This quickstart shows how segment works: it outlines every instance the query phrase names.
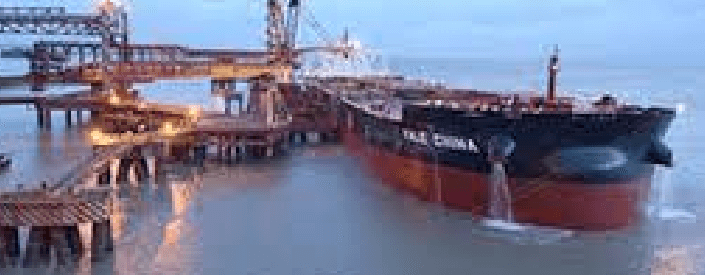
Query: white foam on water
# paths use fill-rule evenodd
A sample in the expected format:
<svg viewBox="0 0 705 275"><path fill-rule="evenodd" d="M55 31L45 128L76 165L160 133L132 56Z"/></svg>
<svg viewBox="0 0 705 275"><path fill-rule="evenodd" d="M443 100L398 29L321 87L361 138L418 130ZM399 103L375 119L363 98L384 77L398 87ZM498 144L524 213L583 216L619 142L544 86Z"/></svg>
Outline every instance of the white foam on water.
<svg viewBox="0 0 705 275"><path fill-rule="evenodd" d="M528 226L508 221L504 220L496 219L486 219L481 221L482 224L487 227L504 231L510 231L521 232L531 229Z"/></svg>
<svg viewBox="0 0 705 275"><path fill-rule="evenodd" d="M656 183L660 185L656 190L658 193L658 200L647 207L648 216L655 220L671 222L691 223L695 223L697 219L696 213L683 209L678 209L674 207L673 188L673 170L662 168L658 170L658 175Z"/></svg>
<svg viewBox="0 0 705 275"><path fill-rule="evenodd" d="M689 211L681 209L676 209L671 207L667 205L661 205L659 206L650 206L648 210L649 216L656 219L664 221L669 221L687 223L695 223L698 217L693 213Z"/></svg>
<svg viewBox="0 0 705 275"><path fill-rule="evenodd" d="M542 244L555 243L567 238L573 237L576 233L569 230L565 230L554 228L544 227L527 224L523 224L500 219L495 219L489 218L480 220L480 224L484 229L488 229L492 235L514 242L528 244L526 243Z"/></svg>

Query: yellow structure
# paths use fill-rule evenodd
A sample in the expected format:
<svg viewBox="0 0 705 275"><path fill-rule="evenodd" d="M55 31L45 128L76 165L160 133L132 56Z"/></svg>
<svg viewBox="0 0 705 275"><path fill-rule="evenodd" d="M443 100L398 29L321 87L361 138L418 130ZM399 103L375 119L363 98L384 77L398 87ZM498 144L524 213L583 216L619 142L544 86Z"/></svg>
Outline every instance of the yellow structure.
<svg viewBox="0 0 705 275"><path fill-rule="evenodd" d="M214 62L130 62L114 63L104 67L108 71L104 71L103 67L96 64L89 64L81 67L79 79L85 82L103 82L109 80L116 81L134 81L138 82L153 81L157 79L172 78L187 78L200 77L223 78L241 78L243 79L252 78L264 75L271 75L278 79L288 79L293 70L292 66L277 64L257 64Z"/></svg>

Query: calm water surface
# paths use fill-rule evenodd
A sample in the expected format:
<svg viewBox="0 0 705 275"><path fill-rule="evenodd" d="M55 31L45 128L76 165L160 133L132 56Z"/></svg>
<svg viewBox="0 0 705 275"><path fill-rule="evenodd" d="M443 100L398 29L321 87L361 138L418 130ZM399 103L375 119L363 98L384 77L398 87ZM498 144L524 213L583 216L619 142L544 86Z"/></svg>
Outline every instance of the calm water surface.
<svg viewBox="0 0 705 275"><path fill-rule="evenodd" d="M668 223L655 221L628 232L615 233L605 236L581 235L560 239L550 234L538 234L547 243L519 242L510 235L490 232L474 223L464 213L451 213L445 218L434 205L420 202L411 197L392 190L367 173L365 166L337 145L321 145L297 150L290 156L264 164L245 164L234 166L207 165L205 173L196 176L179 170L185 176L172 178L163 183L150 182L122 187L120 207L125 211L113 219L119 226L117 245L113 256L94 264L85 263L73 268L15 269L0 272L10 274L657 274L657 268L647 269L665 251L676 251L670 244L687 250L687 257L698 260L705 244L705 192L700 185L704 174L699 170L705 160L698 152L704 147L699 141L705 135L700 108L704 98L695 91L703 87L702 77L692 80L696 73L666 74L635 68L604 70L583 68L583 78L574 72L560 81L563 88L583 87L593 90L581 92L588 95L599 95L604 87L612 87L619 93L629 95L632 101L683 105L684 111L674 123L667 138L674 151L676 164L671 173L675 200L698 215L697 223ZM28 183L59 176L89 153L79 128L64 130L63 113L54 114L54 130L47 134L36 129L36 113L23 106L1 106L0 111L0 150L11 153L15 163L11 170L0 176L0 188L15 188L18 182ZM469 84L482 89L512 89L531 86L530 80L507 83L501 79L517 79L515 70L503 69L487 70L492 64L468 65L426 62L425 66L431 71L454 65L460 68L447 68L449 82ZM173 103L196 103L209 108L222 108L221 102L210 99L206 80L187 83L165 83L144 87L144 95L151 99ZM457 74L462 70L473 79ZM657 174L656 183L663 183L662 179Z"/></svg>

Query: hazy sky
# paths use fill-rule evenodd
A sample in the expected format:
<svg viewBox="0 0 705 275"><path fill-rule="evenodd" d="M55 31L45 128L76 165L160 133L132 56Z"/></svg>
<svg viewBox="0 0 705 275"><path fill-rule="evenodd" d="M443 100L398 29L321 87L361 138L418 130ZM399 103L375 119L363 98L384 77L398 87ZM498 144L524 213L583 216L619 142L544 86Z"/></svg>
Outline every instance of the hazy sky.
<svg viewBox="0 0 705 275"><path fill-rule="evenodd" d="M334 35L340 35L344 27L349 27L353 36L389 55L444 57L471 57L511 59L536 59L545 54L550 44L559 44L565 58L606 62L696 64L704 63L705 55L702 51L705 40L705 0L622 0L616 1L596 0L548 0L536 1L514 0L429 0L425 1L393 0L302 0L307 10ZM140 43L182 43L196 46L219 47L253 47L262 45L262 41L254 38L263 33L264 7L265 0L122 0L132 7L134 41ZM8 6L27 5L69 6L75 10L88 10L93 0L8 0L1 3ZM306 38L313 38L308 30Z"/></svg>
<svg viewBox="0 0 705 275"><path fill-rule="evenodd" d="M350 27L352 33L365 43L392 55L460 57L480 57L513 59L540 56L544 51L542 45L559 44L564 56L577 59L616 60L643 62L700 63L705 60L702 50L705 40L705 1L695 0L668 1L658 0L583 1L579 0L515 1L484 0L480 1L460 0L431 1L373 0L334 0L316 1L303 1L310 11L332 34L339 35L345 26ZM185 43L206 46L257 46L260 41L251 38L262 29L262 9L264 1L246 0L133 0L135 38L138 42Z"/></svg>

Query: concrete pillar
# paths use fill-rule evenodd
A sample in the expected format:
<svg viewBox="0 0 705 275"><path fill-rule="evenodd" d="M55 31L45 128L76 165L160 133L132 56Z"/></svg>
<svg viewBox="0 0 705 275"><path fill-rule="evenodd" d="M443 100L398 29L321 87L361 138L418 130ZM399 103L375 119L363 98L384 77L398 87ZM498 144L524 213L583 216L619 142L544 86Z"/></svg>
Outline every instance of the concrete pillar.
<svg viewBox="0 0 705 275"><path fill-rule="evenodd" d="M117 182L119 170L120 163L120 159L116 158L109 161L109 165L108 170L109 170L107 183L116 188L118 187Z"/></svg>
<svg viewBox="0 0 705 275"><path fill-rule="evenodd" d="M246 153L245 156L246 159L255 159L257 154L256 147L249 145L245 145L243 148Z"/></svg>
<svg viewBox="0 0 705 275"><path fill-rule="evenodd" d="M139 178L137 179L140 181L144 180L150 177L150 171L148 163L146 158L142 157L140 157L137 162L138 174Z"/></svg>
<svg viewBox="0 0 705 275"><path fill-rule="evenodd" d="M307 140L312 143L318 143L319 141L319 134L315 132L311 132L306 134Z"/></svg>
<svg viewBox="0 0 705 275"><path fill-rule="evenodd" d="M78 230L80 240L82 248L82 257L79 258L79 262L77 266L80 271L81 272L76 274L93 274L91 267L92 266L91 261L92 256L90 252L92 251L92 223L81 223L76 226Z"/></svg>
<svg viewBox="0 0 705 275"><path fill-rule="evenodd" d="M289 150L289 139L285 138L283 138L279 141L278 146L279 154L286 154Z"/></svg>
<svg viewBox="0 0 705 275"><path fill-rule="evenodd" d="M20 257L20 250L19 229L18 227L8 226L0 226L0 267L3 267L7 265L14 265Z"/></svg>
<svg viewBox="0 0 705 275"><path fill-rule="evenodd" d="M48 108L42 108L42 109L44 120L43 124L44 128L45 129L50 130L51 128L51 110Z"/></svg>
<svg viewBox="0 0 705 275"><path fill-rule="evenodd" d="M305 133L294 132L292 135L293 135L293 143L298 146L301 145L306 142L306 137Z"/></svg>
<svg viewBox="0 0 705 275"><path fill-rule="evenodd" d="M71 109L66 109L65 113L66 127L71 127L73 123L72 118Z"/></svg>
<svg viewBox="0 0 705 275"><path fill-rule="evenodd" d="M261 146L251 146L249 151L253 152L252 153L252 157L258 159L262 157L263 155L263 151Z"/></svg>
<svg viewBox="0 0 705 275"><path fill-rule="evenodd" d="M97 182L99 186L110 186L112 182L113 176L113 170L112 172L109 166L105 171L99 174L98 178L98 182Z"/></svg>
<svg viewBox="0 0 705 275"><path fill-rule="evenodd" d="M65 265L70 262L76 262L83 252L83 248L80 242L80 238L77 225L71 226L57 226L50 228L51 245L55 248L55 253L58 265Z"/></svg>
<svg viewBox="0 0 705 275"><path fill-rule="evenodd" d="M227 162L232 162L233 155L232 154L232 146L229 144L225 146L226 151L225 154Z"/></svg>
<svg viewBox="0 0 705 275"><path fill-rule="evenodd" d="M338 141L337 134L336 132L330 132L326 134L327 138L328 141L331 142L336 142Z"/></svg>
<svg viewBox="0 0 705 275"><path fill-rule="evenodd" d="M77 111L76 109L76 124L80 126L83 122L83 113L82 109L78 109Z"/></svg>
<svg viewBox="0 0 705 275"><path fill-rule="evenodd" d="M275 91L272 89L267 89L264 93L264 108L266 119L268 125L272 125L275 121L274 106L274 95Z"/></svg>
<svg viewBox="0 0 705 275"><path fill-rule="evenodd" d="M129 180L129 174L131 169L130 169L132 165L132 160L127 158L124 158L119 160L118 168L117 177L115 182L118 183L118 184Z"/></svg>
<svg viewBox="0 0 705 275"><path fill-rule="evenodd" d="M65 229L66 238L67 238L70 250L73 255L81 255L86 250L82 243L79 229L78 225L73 225L71 226L66 226Z"/></svg>
<svg viewBox="0 0 705 275"><path fill-rule="evenodd" d="M235 161L239 161L241 157L241 150L239 145L235 142L233 144L233 160Z"/></svg>
<svg viewBox="0 0 705 275"><path fill-rule="evenodd" d="M156 180L157 177L158 169L157 165L158 165L157 157L150 157L150 158L146 160L147 164L147 169L149 176Z"/></svg>
<svg viewBox="0 0 705 275"><path fill-rule="evenodd" d="M22 258L25 253L27 249L28 244L29 234L31 230L31 226L25 226L27 225L23 226L18 226L19 236L20 253L19 257Z"/></svg>
<svg viewBox="0 0 705 275"><path fill-rule="evenodd" d="M114 182L114 178L113 177L115 173L112 168L112 160L107 162L107 167L103 167L102 171L98 176L97 182L98 186L109 186Z"/></svg>
<svg viewBox="0 0 705 275"><path fill-rule="evenodd" d="M133 159L129 159L130 163L127 167L127 180L131 186L136 186L139 184L140 180L138 172L137 161Z"/></svg>
<svg viewBox="0 0 705 275"><path fill-rule="evenodd" d="M105 257L108 252L113 251L114 247L114 241L113 241L111 224L110 219L102 222L92 224L91 245L91 257L94 261L99 260Z"/></svg>
<svg viewBox="0 0 705 275"><path fill-rule="evenodd" d="M36 106L37 114L37 123L39 128L44 128L45 121L44 112L44 108L42 107Z"/></svg>
<svg viewBox="0 0 705 275"><path fill-rule="evenodd" d="M205 145L201 145L197 147L198 149L197 159L198 163L197 165L202 167L204 165L206 154L207 148Z"/></svg>
<svg viewBox="0 0 705 275"><path fill-rule="evenodd" d="M232 99L230 97L226 97L225 100L225 113L228 115L232 115Z"/></svg>
<svg viewBox="0 0 705 275"><path fill-rule="evenodd" d="M170 142L165 142L161 148L162 148L161 156L170 156L171 154L171 146Z"/></svg>
<svg viewBox="0 0 705 275"><path fill-rule="evenodd" d="M299 143L299 138L298 134L294 132L290 132L289 134L289 138L290 142L294 145L298 145Z"/></svg>
<svg viewBox="0 0 705 275"><path fill-rule="evenodd" d="M159 179L165 175L164 162L164 160L158 157L155 157L154 166L155 179Z"/></svg>
<svg viewBox="0 0 705 275"><path fill-rule="evenodd" d="M42 226L35 226L30 228L23 264L24 267L32 267L48 263L50 259L51 244L50 227Z"/></svg>

